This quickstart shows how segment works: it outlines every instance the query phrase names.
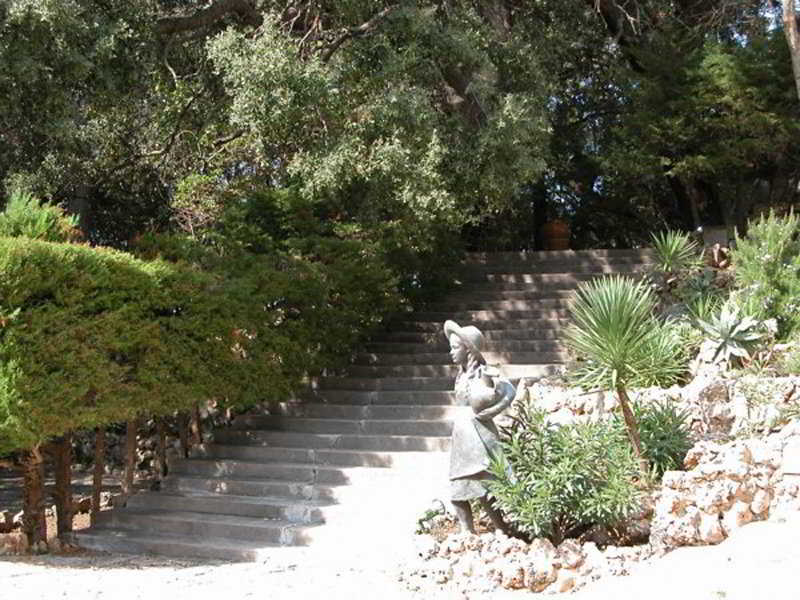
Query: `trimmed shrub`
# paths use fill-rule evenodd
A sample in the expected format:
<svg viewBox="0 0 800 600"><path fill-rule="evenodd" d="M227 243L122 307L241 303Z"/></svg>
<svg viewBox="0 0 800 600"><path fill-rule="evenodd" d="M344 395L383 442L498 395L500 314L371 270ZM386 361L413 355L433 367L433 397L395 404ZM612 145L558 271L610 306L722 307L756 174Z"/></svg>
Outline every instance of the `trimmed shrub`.
<svg viewBox="0 0 800 600"><path fill-rule="evenodd" d="M161 261L144 262L122 252L77 245L42 242L23 238L0 238L0 447L0 451L29 448L68 431L125 420L141 414L167 414L203 400L219 397L245 403L258 399L260 386L270 386L281 363L278 355L266 348L265 339L240 333L248 327L236 310L231 311L230 294L207 275Z"/></svg>
<svg viewBox="0 0 800 600"><path fill-rule="evenodd" d="M395 277L370 245L358 241L316 236L288 241L289 251L274 250L260 254L234 247L220 248L207 245L183 236L150 235L143 238L135 249L141 256L152 259L159 257L186 270L204 272L216 282L214 293L224 300L224 312L249 341L250 351L264 353L264 361L273 362L268 388L264 385L261 373L242 373L244 383L254 378L254 389L261 389L261 400L281 400L294 392L305 377L347 364L356 346L390 314L400 306Z"/></svg>

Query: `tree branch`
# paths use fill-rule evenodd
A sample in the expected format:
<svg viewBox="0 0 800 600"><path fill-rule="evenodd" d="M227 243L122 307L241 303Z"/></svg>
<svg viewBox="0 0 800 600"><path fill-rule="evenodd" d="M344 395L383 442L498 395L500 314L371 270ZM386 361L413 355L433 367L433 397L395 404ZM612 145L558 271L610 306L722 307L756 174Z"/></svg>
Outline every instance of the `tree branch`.
<svg viewBox="0 0 800 600"><path fill-rule="evenodd" d="M166 17L159 19L156 23L157 32L164 35L171 35L188 31L192 31L213 25L230 13L236 14L244 23L257 28L262 25L263 21L262 15L249 0L215 0L208 6L189 15Z"/></svg>
<svg viewBox="0 0 800 600"><path fill-rule="evenodd" d="M343 43L352 38L364 36L374 31L378 24L399 7L398 3L385 8L369 20L358 26L344 31L326 47L322 57L322 62L328 62L335 52L341 47Z"/></svg>

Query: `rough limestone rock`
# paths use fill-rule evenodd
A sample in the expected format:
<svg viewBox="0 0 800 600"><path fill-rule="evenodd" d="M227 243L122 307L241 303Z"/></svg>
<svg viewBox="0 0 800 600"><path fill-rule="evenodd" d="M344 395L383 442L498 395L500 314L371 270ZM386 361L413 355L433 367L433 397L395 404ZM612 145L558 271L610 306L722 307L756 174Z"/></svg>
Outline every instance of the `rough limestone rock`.
<svg viewBox="0 0 800 600"><path fill-rule="evenodd" d="M796 482L786 471L786 464L791 465L795 449L800 449L800 426L793 421L779 432L764 437L721 443L702 441L692 446L685 459L686 471L671 471L664 474L661 488L657 494L651 532L651 543L661 551L685 545L702 545L719 543L737 529L754 520L765 520L774 512L799 507L800 472Z"/></svg>
<svg viewBox="0 0 800 600"><path fill-rule="evenodd" d="M530 545L499 532L479 534L455 534L438 544L428 535L418 536L416 543L416 561L406 566L400 577L408 588L418 591L425 586L435 585L465 595L490 593L500 588L511 590L526 589L537 592L558 593L577 589L594 580L606 575L629 573L631 563L641 560L645 555L640 548L622 548L608 547L602 552L593 542L580 543L576 540L563 541L556 549L548 539L535 539Z"/></svg>
<svg viewBox="0 0 800 600"><path fill-rule="evenodd" d="M550 541L544 538L536 538L530 545L528 549L528 554L530 561L530 565L526 573L526 586L531 590L535 592L543 591L550 583L554 582L557 576L557 553L556 549Z"/></svg>

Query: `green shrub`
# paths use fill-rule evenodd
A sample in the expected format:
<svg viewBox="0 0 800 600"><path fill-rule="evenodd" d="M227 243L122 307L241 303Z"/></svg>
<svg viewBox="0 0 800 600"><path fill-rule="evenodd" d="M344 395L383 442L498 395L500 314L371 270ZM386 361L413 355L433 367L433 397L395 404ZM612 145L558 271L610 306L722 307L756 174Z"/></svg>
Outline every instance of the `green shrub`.
<svg viewBox="0 0 800 600"><path fill-rule="evenodd" d="M735 281L739 290L739 305L744 313L759 320L776 319L778 326L778 339L786 339L800 329L800 236L800 218L793 213L780 217L771 212L749 223L747 237L738 237L732 253Z"/></svg>
<svg viewBox="0 0 800 600"><path fill-rule="evenodd" d="M136 384L139 372L139 359L153 353L160 343L153 320L147 319L148 300L158 293L154 277L157 266L148 266L116 252L96 250L81 246L34 241L23 238L0 238L0 374L0 439L5 449L26 448L70 430L122 419L136 412L136 404L148 401Z"/></svg>
<svg viewBox="0 0 800 600"><path fill-rule="evenodd" d="M139 255L150 259L159 257L188 269L205 273L216 282L216 294L224 300L226 314L262 341L252 344L259 348L270 347L269 354L280 357L274 371L276 375L270 388L256 384L266 399L279 399L295 391L304 376L346 364L356 346L390 314L397 310L400 304L395 277L370 243L318 236L284 240L285 250L273 249L259 254L235 245L208 245L185 236L149 235L141 239L136 250Z"/></svg>
<svg viewBox="0 0 800 600"><path fill-rule="evenodd" d="M684 459L692 444L687 411L678 409L674 404L666 401L655 403L646 404L634 403L633 409L638 425L644 455L656 480L660 480L664 472L668 470L682 470ZM619 414L615 414L614 418L618 427L622 430L624 423Z"/></svg>
<svg viewBox="0 0 800 600"><path fill-rule="evenodd" d="M640 475L639 466L623 429L612 421L565 426L546 425L544 412L523 403L518 409L518 415L501 444L502 454L494 457L490 469L496 478L488 484L496 503L507 519L520 531L533 537L547 537L556 545L566 538L575 537L586 531L593 525L614 526L639 507L640 492L636 482Z"/></svg>
<svg viewBox="0 0 800 600"><path fill-rule="evenodd" d="M187 266L158 261L144 262L122 252L79 245L43 242L21 238L0 238L0 450L25 449L69 431L124 420L135 415L166 414L212 398L243 404L255 402L284 381L280 374L287 340L270 338L263 307L246 312L241 307L252 301L251 290L243 286L235 289L221 285L218 279Z"/></svg>
<svg viewBox="0 0 800 600"><path fill-rule="evenodd" d="M77 241L80 237L76 217L67 215L57 206L41 204L38 200L28 193L18 190L12 191L5 208L0 215L0 236L11 237L23 237L45 241L58 242Z"/></svg>

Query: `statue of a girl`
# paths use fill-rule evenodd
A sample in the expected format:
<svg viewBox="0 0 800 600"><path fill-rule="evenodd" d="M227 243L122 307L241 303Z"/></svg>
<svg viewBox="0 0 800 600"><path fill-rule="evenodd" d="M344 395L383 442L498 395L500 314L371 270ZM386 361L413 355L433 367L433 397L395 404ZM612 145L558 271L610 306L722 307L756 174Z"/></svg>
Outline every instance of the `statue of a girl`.
<svg viewBox="0 0 800 600"><path fill-rule="evenodd" d="M452 436L450 467L451 499L462 530L474 533L474 526L470 500L478 499L496 527L506 532L507 527L499 513L488 500L486 482L493 477L487 470L493 453L498 451L499 435L493 419L510 405L515 395L515 387L507 380L500 377L499 372L487 366L481 352L484 344L483 334L474 326L461 327L453 321L449 320L444 323L444 332L450 344L450 356L459 369L455 384L456 403L471 407L471 413L455 421Z"/></svg>

